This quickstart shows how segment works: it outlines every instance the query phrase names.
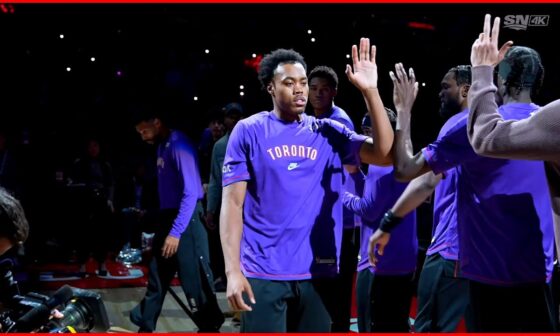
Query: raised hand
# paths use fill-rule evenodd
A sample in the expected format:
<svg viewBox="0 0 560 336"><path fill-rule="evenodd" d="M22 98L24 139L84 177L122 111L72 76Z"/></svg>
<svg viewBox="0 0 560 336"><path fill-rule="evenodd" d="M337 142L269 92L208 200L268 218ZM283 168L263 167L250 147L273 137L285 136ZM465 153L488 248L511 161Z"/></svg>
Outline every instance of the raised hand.
<svg viewBox="0 0 560 336"><path fill-rule="evenodd" d="M506 53L513 44L513 42L509 41L503 44L499 51L497 45L498 45L500 18L495 17L491 32L490 29L491 14L486 14L482 33L480 33L479 38L474 41L471 51L471 65L474 66L484 65L495 66L503 59Z"/></svg>
<svg viewBox="0 0 560 336"><path fill-rule="evenodd" d="M352 52L353 68L349 65L346 66L346 74L350 82L362 91L370 89L377 89L377 84L378 78L377 67L375 59L376 55L376 46L370 46L370 42L368 38L361 38L360 41L359 51L356 45L352 45Z"/></svg>
<svg viewBox="0 0 560 336"><path fill-rule="evenodd" d="M410 113L418 92L418 81L417 83L413 69L410 67L408 76L402 63L397 63L395 66L395 72L390 71L389 74L393 83L393 99L396 111L398 115L399 126L404 126L410 123Z"/></svg>

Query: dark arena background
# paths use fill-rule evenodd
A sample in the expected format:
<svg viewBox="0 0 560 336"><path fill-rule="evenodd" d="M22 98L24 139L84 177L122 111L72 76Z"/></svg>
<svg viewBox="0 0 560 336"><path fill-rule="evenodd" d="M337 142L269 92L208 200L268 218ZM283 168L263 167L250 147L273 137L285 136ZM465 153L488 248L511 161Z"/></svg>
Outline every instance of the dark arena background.
<svg viewBox="0 0 560 336"><path fill-rule="evenodd" d="M361 93L348 82L344 71L352 46L368 36L377 47L380 92L385 105L392 108L392 85L388 73L397 61L414 70L421 87L413 111L412 131L413 142L419 149L435 139L443 121L438 114L440 81L450 67L470 63L471 44L480 34L485 13L502 17L499 45L508 40L536 49L541 55L545 70L544 86L534 102L541 105L560 97L560 63L556 60L555 42L560 33L560 4L372 4L6 4L0 5L0 133L6 140L6 148L14 153L15 167L11 176L5 169L0 184L11 190L22 200L31 226L31 233L20 265L29 277L19 279L33 290L58 288L36 282L32 270L45 273L50 266L62 271L73 262L73 247L80 238L82 229L72 216L73 204L64 187L68 170L83 151L85 141L92 137L99 141L103 155L111 165L117 186L133 173L139 162L145 162L146 176L155 178L154 148L142 142L130 117L130 106L148 100L169 115L173 126L182 130L197 144L204 142L204 131L225 104L239 102L248 115L272 108L272 101L257 80L258 60L276 48L293 48L304 56L309 70L318 65L326 65L336 69L340 83L335 103L347 111L358 129L366 109ZM427 203L419 210L418 232L421 246L425 249L431 236L431 204ZM109 280L91 285L80 279L84 287L97 288L114 287ZM113 251L117 254L121 247L116 242Z"/></svg>

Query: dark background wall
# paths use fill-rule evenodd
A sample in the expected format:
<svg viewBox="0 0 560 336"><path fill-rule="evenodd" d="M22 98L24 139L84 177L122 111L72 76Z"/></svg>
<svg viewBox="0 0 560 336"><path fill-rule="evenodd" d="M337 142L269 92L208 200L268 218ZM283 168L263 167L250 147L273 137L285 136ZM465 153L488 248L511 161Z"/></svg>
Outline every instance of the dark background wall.
<svg viewBox="0 0 560 336"><path fill-rule="evenodd" d="M47 5L15 4L0 9L0 128L8 131L16 143L28 135L44 146L45 160L66 160L77 155L81 138L92 133L102 136L107 154L114 161L125 160L130 154L143 148L127 116L127 105L141 96L154 98L162 108L172 113L177 126L185 130L196 141L206 126L212 110L231 101L239 101L251 114L272 107L269 97L260 89L255 70L244 63L252 59L252 54L263 55L277 48L294 48L303 54L310 68L322 64L332 66L340 76L340 88L336 103L347 110L357 125L365 110L361 94L347 82L344 71L351 45L357 43L362 36L371 38L378 48L379 86L386 105L392 108L391 85L388 74L396 61L414 67L421 87L414 113L412 138L418 149L433 140L443 122L437 114L439 83L448 68L460 64L469 64L470 48L481 29L485 12L495 15L549 15L547 27L529 27L525 30L502 29L501 42L512 39L518 44L533 47L541 53L546 72L544 87L536 102L543 103L558 97L560 85L560 70L555 58L555 39L560 32L558 5L518 4L493 5L489 4L316 4L253 4L223 5L219 4L135 5ZM240 96L240 85L244 86L244 96Z"/></svg>

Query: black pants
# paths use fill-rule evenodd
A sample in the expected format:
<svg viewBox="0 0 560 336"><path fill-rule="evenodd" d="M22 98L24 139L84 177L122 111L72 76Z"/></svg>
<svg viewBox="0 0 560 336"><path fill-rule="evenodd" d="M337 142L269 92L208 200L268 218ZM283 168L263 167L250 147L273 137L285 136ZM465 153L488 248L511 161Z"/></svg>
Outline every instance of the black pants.
<svg viewBox="0 0 560 336"><path fill-rule="evenodd" d="M356 287L356 295L357 317L358 331L361 333L367 333L371 332L371 290L373 282L374 275L368 268L359 272L357 276Z"/></svg>
<svg viewBox="0 0 560 336"><path fill-rule="evenodd" d="M358 328L360 332L401 332L405 333L410 331L409 324L409 316L413 290L413 274L401 275L379 275L372 273L368 268L358 273L356 292L357 297L358 319Z"/></svg>
<svg viewBox="0 0 560 336"><path fill-rule="evenodd" d="M209 265L208 244L205 230L201 221L202 207L199 202L187 228L181 236L177 253L173 257L166 259L161 256L161 249L168 234L171 224L177 215L177 211L162 211L162 229L156 231L153 243L153 256L149 266L149 273L147 290L144 299L130 313L131 321L140 327L140 332L153 332L156 328L157 320L161 312L164 300L174 275L178 272L180 282L187 298L187 302L193 314L193 321L201 331L217 331L225 319L218 305L213 288L213 277Z"/></svg>
<svg viewBox="0 0 560 336"><path fill-rule="evenodd" d="M556 308L553 303L551 289L549 284L533 284L511 287L496 286L470 281L470 290L475 332L553 332L557 330L556 322L557 316Z"/></svg>
<svg viewBox="0 0 560 336"><path fill-rule="evenodd" d="M220 215L220 211L217 211L214 218L216 226L214 229L207 229L210 252L211 264L213 272L215 278L222 278L225 282L226 278L225 271L225 266L223 253L220 236L219 221Z"/></svg>
<svg viewBox="0 0 560 336"><path fill-rule="evenodd" d="M560 264L556 263L555 264L552 279L552 286L553 303L555 308L558 309L560 306ZM555 322L556 326L560 329L560 325L559 316L558 314L555 314Z"/></svg>
<svg viewBox="0 0 560 336"><path fill-rule="evenodd" d="M471 318L467 311L469 306L469 281L459 276L459 266L457 261L443 259L439 253L429 256L427 256L420 276L418 287L418 311L414 326L416 332L454 332L462 318L465 317L468 330L472 329L471 323Z"/></svg>
<svg viewBox="0 0 560 336"><path fill-rule="evenodd" d="M241 313L241 332L329 332L331 323L328 313L318 293L312 280L292 281L275 281L249 278L248 280L251 285L255 298L256 304L252 305L252 311ZM245 298L246 303L250 301Z"/></svg>
<svg viewBox="0 0 560 336"><path fill-rule="evenodd" d="M352 298L352 289L357 266L359 250L359 244L356 244L356 238L355 229L344 229L343 234L340 261L340 271L338 275L331 279L324 278L317 281L318 289L332 321L332 332L349 332L350 328L350 321Z"/></svg>

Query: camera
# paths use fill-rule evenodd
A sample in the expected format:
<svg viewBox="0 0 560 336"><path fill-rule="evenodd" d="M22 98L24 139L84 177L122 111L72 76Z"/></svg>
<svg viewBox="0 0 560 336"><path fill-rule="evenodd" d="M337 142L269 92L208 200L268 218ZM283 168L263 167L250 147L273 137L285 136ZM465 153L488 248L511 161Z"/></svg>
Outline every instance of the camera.
<svg viewBox="0 0 560 336"><path fill-rule="evenodd" d="M38 332L45 333L106 332L110 326L108 316L100 294L90 291L72 287L66 285L58 289L51 297L32 292L25 295L20 295L17 283L13 278L11 270L12 264L10 260L0 261L0 300L7 309L0 314L0 324L4 333L21 332ZM63 318L51 318L51 311L56 308L63 314Z"/></svg>

